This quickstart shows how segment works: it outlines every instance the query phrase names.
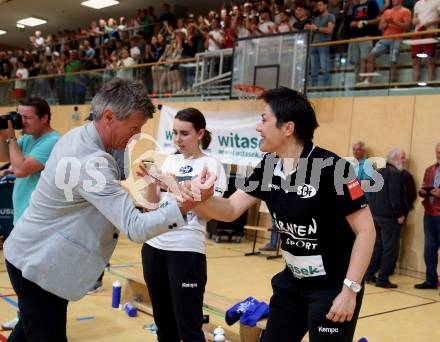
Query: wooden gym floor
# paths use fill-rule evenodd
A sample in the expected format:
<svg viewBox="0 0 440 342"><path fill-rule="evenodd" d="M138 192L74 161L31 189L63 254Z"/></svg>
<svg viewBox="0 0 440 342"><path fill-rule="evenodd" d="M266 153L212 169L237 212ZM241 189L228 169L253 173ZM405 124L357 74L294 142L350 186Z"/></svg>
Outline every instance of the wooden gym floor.
<svg viewBox="0 0 440 342"><path fill-rule="evenodd" d="M397 341L419 342L426 341L435 342L440 340L439 318L440 314L440 296L437 290L414 290L413 285L421 279L398 275L390 279L399 285L399 289L389 290L367 285L362 309L355 336L355 341L364 336L369 342L384 341L388 342ZM269 301L271 295L270 278L284 267L282 259L268 260L262 256L244 256L251 248L250 241L239 244L231 243L215 243L208 239L207 243L208 273L208 281L207 290L238 301L252 296L260 300ZM118 278L109 271L104 274L104 291L88 296L77 302L69 303L67 330L69 341L107 341L120 342L156 341L155 336L145 327L153 322L153 318L141 313L135 318L129 318L124 311L111 309L111 284ZM5 267L2 251L0 251L0 293L4 296L0 297L0 322L8 321L14 317L17 298L11 286ZM134 244L122 237L111 261L112 266L121 270L125 268L137 268L141 271L140 245ZM225 325L224 321L219 313L208 311L211 322L220 325ZM10 334L5 331L0 331L0 341Z"/></svg>

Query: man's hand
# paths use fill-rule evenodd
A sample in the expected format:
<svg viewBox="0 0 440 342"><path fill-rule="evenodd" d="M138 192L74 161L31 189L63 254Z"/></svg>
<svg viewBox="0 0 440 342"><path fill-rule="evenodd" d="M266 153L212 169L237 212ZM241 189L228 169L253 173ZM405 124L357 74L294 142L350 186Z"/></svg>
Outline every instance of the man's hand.
<svg viewBox="0 0 440 342"><path fill-rule="evenodd" d="M423 197L427 197L428 194L427 191L423 190L425 189L420 189L418 193L419 195L419 196Z"/></svg>
<svg viewBox="0 0 440 342"><path fill-rule="evenodd" d="M342 290L338 295L333 301L333 304L329 312L327 313L326 318L334 322L339 322L341 323L347 321L351 321L354 311L356 304L356 294L347 287L345 285Z"/></svg>
<svg viewBox="0 0 440 342"><path fill-rule="evenodd" d="M436 188L437 189L432 189L430 192L430 194L434 196L435 197L440 197L440 189Z"/></svg>
<svg viewBox="0 0 440 342"><path fill-rule="evenodd" d="M0 170L0 178L8 175L12 175L14 174L11 167L8 168L3 170Z"/></svg>
<svg viewBox="0 0 440 342"><path fill-rule="evenodd" d="M145 167L140 163L140 169L137 173L137 175L143 178L149 185L153 184L158 186L162 189L171 193L175 196L182 213L192 210L195 207L200 203L213 196L214 192L214 185L216 178L216 176L208 171L206 166L196 178L183 182L185 183L179 184L175 175L169 174L155 173L147 171Z"/></svg>
<svg viewBox="0 0 440 342"><path fill-rule="evenodd" d="M414 15L412 22L413 20L413 25L419 25L421 21L420 20L417 16L416 14L415 17Z"/></svg>
<svg viewBox="0 0 440 342"><path fill-rule="evenodd" d="M150 171L146 169L144 165L141 162L139 165L139 169L140 170L136 171L137 176L138 176L144 179L148 186L149 185L154 184L158 184L159 182L159 181L155 176L154 172L153 171L150 175Z"/></svg>
<svg viewBox="0 0 440 342"><path fill-rule="evenodd" d="M405 216L401 215L403 216L401 216L398 218L397 219L398 224L401 225L403 224L405 220Z"/></svg>
<svg viewBox="0 0 440 342"><path fill-rule="evenodd" d="M392 17L389 18L384 20L389 24L394 24L394 21Z"/></svg>
<svg viewBox="0 0 440 342"><path fill-rule="evenodd" d="M15 132L13 128L11 120L8 120L8 127L9 128L0 130L0 136L4 139L11 138L15 138Z"/></svg>

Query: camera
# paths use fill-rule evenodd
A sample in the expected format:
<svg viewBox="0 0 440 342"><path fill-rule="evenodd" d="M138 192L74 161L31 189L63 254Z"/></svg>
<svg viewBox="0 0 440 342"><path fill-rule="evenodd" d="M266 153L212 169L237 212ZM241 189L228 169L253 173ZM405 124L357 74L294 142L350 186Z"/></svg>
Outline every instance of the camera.
<svg viewBox="0 0 440 342"><path fill-rule="evenodd" d="M9 128L8 127L8 120L12 121L12 125L15 130L22 129L23 125L22 122L22 118L20 114L16 112L8 112L7 114L0 116L0 130Z"/></svg>

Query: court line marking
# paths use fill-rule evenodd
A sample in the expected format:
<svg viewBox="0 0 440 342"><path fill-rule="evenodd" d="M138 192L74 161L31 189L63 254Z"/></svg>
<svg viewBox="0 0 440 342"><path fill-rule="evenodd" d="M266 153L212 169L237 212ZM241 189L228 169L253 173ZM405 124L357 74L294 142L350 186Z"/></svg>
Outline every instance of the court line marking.
<svg viewBox="0 0 440 342"><path fill-rule="evenodd" d="M434 302L425 303L407 307L395 309L378 313L368 315L364 316L359 316L358 320L359 319L369 318L371 317L378 316L395 312L411 309L419 307L429 305L436 304L439 302L432 301Z"/></svg>
<svg viewBox="0 0 440 342"><path fill-rule="evenodd" d="M13 300L7 297L4 297L3 294L0 293L0 298L3 299L3 300L17 308L18 308L18 306L17 302L16 302Z"/></svg>
<svg viewBox="0 0 440 342"><path fill-rule="evenodd" d="M423 299L436 302L440 302L440 300L425 297L411 293L406 292L402 290L392 290L392 291L407 295L422 299ZM437 291L439 290L434 290Z"/></svg>

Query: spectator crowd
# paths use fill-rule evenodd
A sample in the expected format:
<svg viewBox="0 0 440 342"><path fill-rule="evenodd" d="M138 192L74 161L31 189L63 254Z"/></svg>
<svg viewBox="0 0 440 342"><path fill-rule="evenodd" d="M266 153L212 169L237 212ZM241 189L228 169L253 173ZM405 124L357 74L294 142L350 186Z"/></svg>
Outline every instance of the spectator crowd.
<svg viewBox="0 0 440 342"><path fill-rule="evenodd" d="M387 35L402 33L410 30L421 31L436 28L440 21L440 2L436 0L421 0L416 3L412 0L328 0L295 0L287 7L283 0L264 0L230 5L217 11L212 10L206 16L189 13L183 17L176 17L168 4L163 4L161 14L156 16L154 6L137 10L133 18L101 19L91 22L89 27L63 31L45 36L39 31L29 38L30 48L11 51L0 51L0 81L15 80L0 83L0 103L5 103L13 97L19 99L28 94L49 98L56 98L60 104L84 103L87 94L93 96L101 83L116 76L121 77L143 79L151 94L181 93L191 88L194 77L185 63L172 63L176 59L193 58L197 52L212 51L233 47L237 38L305 30L311 30L313 34L312 43L319 43L335 40L383 35L384 39L373 45L372 41L350 43L348 47L348 59L355 67L357 85L371 84L377 56L390 54L391 72L391 81L397 81L397 64L401 43L401 39L386 39ZM330 46L320 46L311 48L311 86L330 86ZM420 80L421 61L426 60L429 80L435 80L435 43L412 45L413 71L414 82ZM161 62L151 67L141 68L128 68L139 64ZM59 77L25 80L30 76L55 75ZM74 74L79 71L91 71L105 68L103 73ZM335 49L345 49L344 45ZM428 58L418 58L422 54Z"/></svg>

